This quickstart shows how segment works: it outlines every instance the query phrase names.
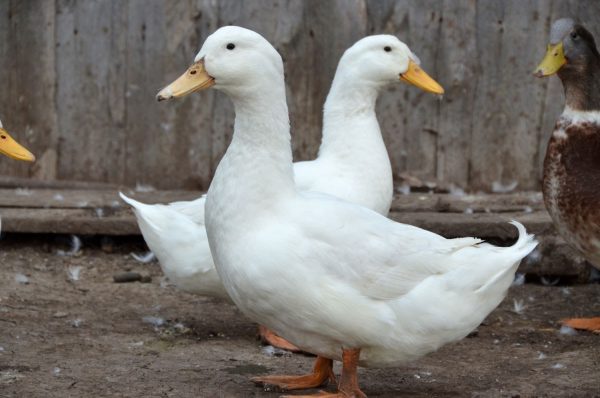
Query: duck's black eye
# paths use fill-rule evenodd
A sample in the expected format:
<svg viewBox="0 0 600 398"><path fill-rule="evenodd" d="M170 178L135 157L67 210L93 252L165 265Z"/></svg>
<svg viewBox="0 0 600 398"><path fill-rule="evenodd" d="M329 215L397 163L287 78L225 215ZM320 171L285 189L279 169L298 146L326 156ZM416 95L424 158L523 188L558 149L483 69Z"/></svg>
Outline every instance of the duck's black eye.
<svg viewBox="0 0 600 398"><path fill-rule="evenodd" d="M388 52L392 52L390 51L392 50L390 46L385 46L384 49L384 51Z"/></svg>
<svg viewBox="0 0 600 398"><path fill-rule="evenodd" d="M226 47L229 50L233 50L235 48L235 44L231 43L228 43Z"/></svg>
<svg viewBox="0 0 600 398"><path fill-rule="evenodd" d="M573 40L575 40L579 38L579 36L577 32L573 31L570 35Z"/></svg>

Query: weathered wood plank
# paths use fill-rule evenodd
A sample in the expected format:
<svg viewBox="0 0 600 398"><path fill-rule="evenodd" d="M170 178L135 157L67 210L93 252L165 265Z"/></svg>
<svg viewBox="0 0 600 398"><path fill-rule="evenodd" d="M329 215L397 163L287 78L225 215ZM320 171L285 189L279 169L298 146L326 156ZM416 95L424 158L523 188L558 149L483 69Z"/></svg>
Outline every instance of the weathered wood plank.
<svg viewBox="0 0 600 398"><path fill-rule="evenodd" d="M397 195L392 206L391 219L424 228L448 237L476 236L496 242L508 243L516 238L516 229L507 223L514 218L523 223L530 233L534 233L541 243L536 255L523 262L519 271L537 275L561 275L587 282L589 268L578 255L557 236L550 219L543 207L541 194L536 191L502 195L477 195L421 194ZM29 233L46 233L119 236L126 235L139 235L139 231L136 220L129 206L120 201L115 190L66 189L34 189L28 190L0 189L0 215L4 232ZM197 198L202 192L180 191L135 192L128 190L127 194L146 203L166 203L176 200L189 200ZM473 213L464 211L472 208Z"/></svg>
<svg viewBox="0 0 600 398"><path fill-rule="evenodd" d="M472 1L444 1L442 9L442 22L438 57L437 62L437 70L443 85L446 89L443 102L440 106L439 124L440 128L437 144L436 176L439 180L451 182L463 187L468 186L469 176L469 157L465 156L471 149L472 115L467 110L473 109L475 100L474 91L477 79L475 38L476 34L476 3Z"/></svg>
<svg viewBox="0 0 600 398"><path fill-rule="evenodd" d="M215 28L215 17L208 8L209 1L196 3L186 2L172 3L159 1L129 1L128 6L127 41L128 57L126 74L128 87L126 132L127 136L125 184L145 183L164 188L193 188L206 187L212 172L211 145L211 131L204 126L210 126L210 117L213 113L212 99L215 93L210 92L191 96L182 100L159 104L154 98L160 88L182 74L193 61L201 43Z"/></svg>
<svg viewBox="0 0 600 398"><path fill-rule="evenodd" d="M154 103L155 91L184 71L206 37L221 25L236 24L260 31L281 53L285 61L295 158L308 160L316 155L320 141L322 106L341 53L365 34L393 33L409 44L422 60L424 68L448 89L443 102L412 87L400 85L383 94L377 109L396 178L404 171L426 180L453 182L465 188L489 190L492 182L518 182L518 189L538 189L547 138L563 105L560 83L554 78L537 80L529 73L543 55L551 20L568 15L582 20L596 36L600 3L590 0L558 0L496 1L490 0L424 1L417 4L407 0L298 1L292 0L222 1L102 0L76 1L62 0L0 1L0 78L4 93L0 98L0 115L13 133L39 156L37 166L0 159L0 174L49 180L58 178L132 185L138 182L171 189L206 189L213 173L232 136L233 108L224 95L209 91L166 104Z"/></svg>
<svg viewBox="0 0 600 398"><path fill-rule="evenodd" d="M0 116L5 126L20 141L36 154L38 161L37 165L11 161L3 158L0 162L0 174L9 174L15 176L51 179L56 177L56 155L58 136L56 116L54 110L55 102L56 60L54 35L55 23L55 0L39 0L26 2L14 0L0 2L0 84L2 84L2 94L0 98Z"/></svg>
<svg viewBox="0 0 600 398"><path fill-rule="evenodd" d="M130 207L119 198L118 190L66 189L0 189L0 208L6 207L11 208L26 208L87 209L93 210L110 208L114 209ZM121 191L132 198L145 203L165 203L197 199L204 192L196 191L164 191L138 192L128 189L122 189Z"/></svg>
<svg viewBox="0 0 600 398"><path fill-rule="evenodd" d="M126 113L125 106L126 89L123 71L127 63L125 43L122 27L125 23L127 14L123 2L107 1L92 1L78 2L58 0L56 19L57 26L56 30L57 44L56 52L58 73L57 78L57 110L61 138L59 146L59 178L66 179L119 182L123 179L125 160L125 134L124 129Z"/></svg>
<svg viewBox="0 0 600 398"><path fill-rule="evenodd" d="M474 113L471 160L471 187L490 190L494 181L506 184L517 182L520 189L529 189L539 186L539 181L532 177L538 176L540 114L545 92L542 82L532 76L532 71L536 64L537 49L542 48L547 39L546 22L550 15L550 1L481 1L478 5L477 35L478 51L478 82Z"/></svg>
<svg viewBox="0 0 600 398"><path fill-rule="evenodd" d="M519 192L521 193L488 195L486 194L456 195L448 194L425 194L395 195L394 199L391 206L391 211L396 212L415 212L424 211L429 212L434 211L448 213L463 213L467 214L478 213L531 213L535 211L545 211L541 192Z"/></svg>
<svg viewBox="0 0 600 398"><path fill-rule="evenodd" d="M30 208L26 210L20 207L1 207L0 212L3 232L38 233L98 234L103 235L126 235L139 233L136 220L130 210L124 207L114 208L104 208L104 212L98 213L94 208ZM512 219L517 219L525 225L531 233L540 234L548 234L554 230L549 216L544 212L536 212L527 214L519 213L505 213L501 214L489 213L472 214L428 212L396 212L390 213L390 217L394 220L424 228L447 237L475 236L505 240L516 238L516 229L507 223Z"/></svg>

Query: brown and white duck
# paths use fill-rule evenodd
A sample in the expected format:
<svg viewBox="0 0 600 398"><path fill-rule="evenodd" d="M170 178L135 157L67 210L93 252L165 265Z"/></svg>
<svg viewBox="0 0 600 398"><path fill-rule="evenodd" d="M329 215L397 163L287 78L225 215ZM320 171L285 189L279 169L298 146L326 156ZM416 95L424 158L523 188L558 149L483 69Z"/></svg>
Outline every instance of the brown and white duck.
<svg viewBox="0 0 600 398"><path fill-rule="evenodd" d="M546 77L556 73L560 79L564 88L566 102L564 110L558 120L548 145L544 165L543 190L545 204L560 235L571 245L581 252L590 263L600 269L600 57L592 34L582 26L571 19L558 19L552 26L549 43L545 57L534 73L538 77ZM594 331L600 333L600 317L592 318L573 318L562 321L568 326Z"/></svg>

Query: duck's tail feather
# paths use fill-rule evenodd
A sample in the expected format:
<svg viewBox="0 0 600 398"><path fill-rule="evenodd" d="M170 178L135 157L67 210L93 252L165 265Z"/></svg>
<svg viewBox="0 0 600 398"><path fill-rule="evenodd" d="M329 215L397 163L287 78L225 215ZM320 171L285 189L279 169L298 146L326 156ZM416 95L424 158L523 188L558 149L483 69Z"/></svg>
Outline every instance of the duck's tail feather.
<svg viewBox="0 0 600 398"><path fill-rule="evenodd" d="M520 223L514 220L509 223L513 225L518 229L519 236L515 244L509 247L497 248L500 250L508 257L506 261L506 267L486 283L477 290L484 291L497 283L500 279L507 278L509 274L514 274L521 260L534 250L538 243L533 234L528 234L525 227Z"/></svg>
<svg viewBox="0 0 600 398"><path fill-rule="evenodd" d="M123 193L119 191L119 195L123 201L124 201L135 209L137 210L141 210L144 206L148 206L147 205L143 203L133 199L127 196Z"/></svg>
<svg viewBox="0 0 600 398"><path fill-rule="evenodd" d="M509 248L514 251L516 259L515 261L519 261L530 253L535 249L539 242L535 238L534 234L528 234L525 227L520 223L514 220L509 222L517 228L519 235L516 243Z"/></svg>
<svg viewBox="0 0 600 398"><path fill-rule="evenodd" d="M138 219L138 223L141 229L143 228L142 222L146 223L150 227L156 230L160 229L155 223L151 221L152 217L149 217L144 215L147 211L153 207L153 205L149 205L138 201L131 198L127 196L121 192L119 192L121 199L131 206L133 209L137 219Z"/></svg>

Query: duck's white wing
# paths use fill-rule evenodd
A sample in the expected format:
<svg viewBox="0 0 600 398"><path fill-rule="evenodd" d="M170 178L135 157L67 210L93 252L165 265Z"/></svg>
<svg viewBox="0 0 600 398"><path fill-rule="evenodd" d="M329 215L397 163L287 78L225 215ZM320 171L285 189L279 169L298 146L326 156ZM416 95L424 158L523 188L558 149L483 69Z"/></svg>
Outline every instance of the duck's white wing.
<svg viewBox="0 0 600 398"><path fill-rule="evenodd" d="M201 197L195 200L191 201L183 201L173 202L168 205L170 208L187 217L191 221L199 225L204 226L204 208L206 197L206 195L202 195Z"/></svg>
<svg viewBox="0 0 600 398"><path fill-rule="evenodd" d="M480 239L472 238L447 239L434 233L412 226L392 221L370 210L334 199L311 193L304 196L314 203L310 207L312 215L297 215L307 245L326 248L314 254L334 258L336 263L328 264L322 271L363 295L378 300L389 300L403 296L428 278L446 277L457 272L458 283L467 283L475 289L493 278L493 272L502 272L510 265L514 255L504 256L507 248L498 248L487 244L482 246ZM313 263L324 263L322 257ZM491 266L481 265L483 261ZM497 268L493 262L498 261Z"/></svg>

